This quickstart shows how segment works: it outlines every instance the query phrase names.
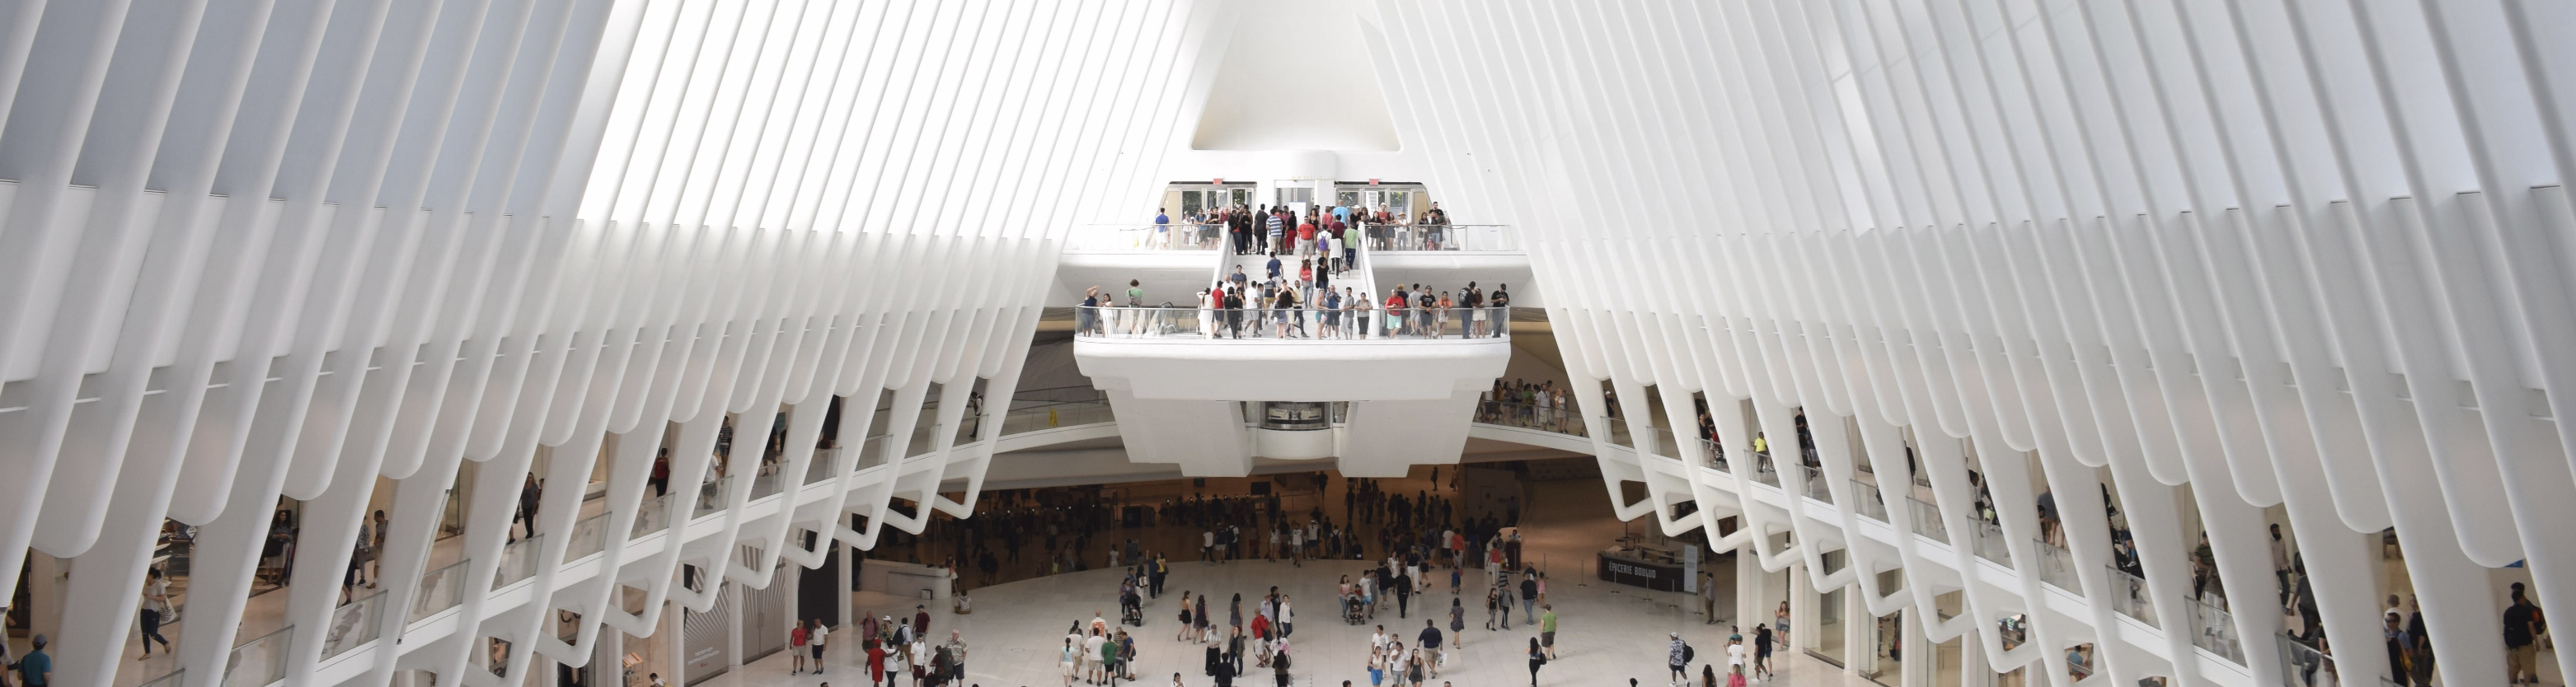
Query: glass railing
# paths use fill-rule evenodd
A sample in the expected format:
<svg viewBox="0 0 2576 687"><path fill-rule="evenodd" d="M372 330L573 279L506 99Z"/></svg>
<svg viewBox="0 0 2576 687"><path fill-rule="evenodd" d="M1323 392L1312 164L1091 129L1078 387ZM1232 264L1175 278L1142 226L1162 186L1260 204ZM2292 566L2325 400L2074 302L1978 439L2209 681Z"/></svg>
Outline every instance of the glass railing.
<svg viewBox="0 0 2576 687"><path fill-rule="evenodd" d="M226 687L261 687L285 679L288 653L294 627L289 626L236 647L229 654L222 683Z"/></svg>
<svg viewBox="0 0 2576 687"><path fill-rule="evenodd" d="M672 504L676 502L673 494L666 493L659 496L645 498L640 503L630 530L630 539L661 531L667 528L671 522Z"/></svg>
<svg viewBox="0 0 2576 687"><path fill-rule="evenodd" d="M543 535L539 533L506 546L501 554L500 564L496 570L492 587L496 589L530 578L536 573L540 559L538 552Z"/></svg>
<svg viewBox="0 0 2576 687"><path fill-rule="evenodd" d="M1875 485L1855 479L1850 481L1855 500L1857 500L1856 514L1882 522L1891 522L1883 495Z"/></svg>
<svg viewBox="0 0 2576 687"><path fill-rule="evenodd" d="M1973 551L1976 556L2008 567L2012 565L2006 536L1998 524L1981 520L1972 520L1971 533Z"/></svg>
<svg viewBox="0 0 2576 687"><path fill-rule="evenodd" d="M2116 567L2109 567L2109 578L2111 590L2114 611L2152 626L2157 626L2156 616L2148 588L2144 580Z"/></svg>
<svg viewBox="0 0 2576 687"><path fill-rule="evenodd" d="M1468 225L1464 224L1422 225L1373 224L1364 228L1372 250L1384 251L1521 251L1516 235L1506 225Z"/></svg>
<svg viewBox="0 0 2576 687"><path fill-rule="evenodd" d="M2289 687L2316 687L2323 682L2331 682L2339 672L2333 668L2333 657L2319 651L2308 643L2299 640L2284 632L2275 635L2276 644L2282 656L2283 684Z"/></svg>
<svg viewBox="0 0 2576 687"><path fill-rule="evenodd" d="M1108 339L1303 340L1412 340L1508 338L1508 308L1406 308L1390 311L1381 310L1298 308L1258 308L1224 309L1180 307L1077 307L1077 335L1082 338Z"/></svg>
<svg viewBox="0 0 2576 687"><path fill-rule="evenodd" d="M1771 456L1768 452L1756 452L1755 481L1775 487L1781 487L1781 480Z"/></svg>
<svg viewBox="0 0 2576 687"><path fill-rule="evenodd" d="M862 441L861 452L857 468L863 470L888 464L892 459L885 454L885 446L891 435L885 434L878 434L867 437Z"/></svg>
<svg viewBox="0 0 2576 687"><path fill-rule="evenodd" d="M1655 443L1651 453L1655 455L1678 458L1683 455L1675 435L1671 430L1661 427L1652 427L1648 432L1652 437Z"/></svg>
<svg viewBox="0 0 2576 687"><path fill-rule="evenodd" d="M1068 246L1071 250L1120 252L1127 251L1198 250L1215 250L1223 234L1221 225L1174 222L1160 225L1149 223L1087 226L1076 230Z"/></svg>
<svg viewBox="0 0 2576 687"><path fill-rule="evenodd" d="M2033 550L2037 552L2042 581L2061 589L2081 595L2082 589L2074 560L2069 550L2035 538Z"/></svg>
<svg viewBox="0 0 2576 687"><path fill-rule="evenodd" d="M707 516L719 512L728 507L729 486L732 476L725 476L712 481L703 483L696 497L696 502L691 519Z"/></svg>
<svg viewBox="0 0 2576 687"><path fill-rule="evenodd" d="M321 656L325 661L378 638L380 631L380 617L387 598L384 591L378 591L350 603L344 604L334 609L323 640Z"/></svg>
<svg viewBox="0 0 2576 687"><path fill-rule="evenodd" d="M178 669L139 685L136 687L182 687L184 675L184 669Z"/></svg>
<svg viewBox="0 0 2576 687"><path fill-rule="evenodd" d="M760 466L755 475L749 500L756 500L779 494L783 486L783 480L780 473L784 466L780 463L765 463Z"/></svg>
<svg viewBox="0 0 2576 687"><path fill-rule="evenodd" d="M1936 505L1910 495L1906 498L1914 528L1917 534L1945 543L1953 543L1949 536L1945 519Z"/></svg>
<svg viewBox="0 0 2576 687"><path fill-rule="evenodd" d="M1484 424L1491 424L1580 436L1588 436L1580 415L1567 408L1544 408L1529 404L1513 402L1489 402L1480 405L1475 421Z"/></svg>
<svg viewBox="0 0 2576 687"><path fill-rule="evenodd" d="M808 466L805 471L805 476L801 484L809 485L818 483L828 480L831 476L831 466L840 452L840 449L817 449L808 460Z"/></svg>
<svg viewBox="0 0 2576 687"><path fill-rule="evenodd" d="M2198 599L2188 599L2186 605L2192 616L2194 645L2218 655L2236 664L2245 665L2246 660L2230 614L2217 606Z"/></svg>
<svg viewBox="0 0 2576 687"><path fill-rule="evenodd" d="M1719 471L1725 471L1729 469L1722 444L1713 440L1703 438L1699 441L1706 457L1708 466Z"/></svg>
<svg viewBox="0 0 2576 687"><path fill-rule="evenodd" d="M2091 676L2092 671L2085 658L2079 654L2070 653L2066 658L2070 675L2073 680L2080 681Z"/></svg>
<svg viewBox="0 0 2576 687"><path fill-rule="evenodd" d="M602 513L585 519L575 524L571 532L563 559L566 563L604 551L606 530L609 524L608 513Z"/></svg>
<svg viewBox="0 0 2576 687"><path fill-rule="evenodd" d="M406 619L406 624L415 623L437 613L461 604L468 561L460 561L424 574Z"/></svg>
<svg viewBox="0 0 2576 687"><path fill-rule="evenodd" d="M1805 488L1805 494L1809 498L1827 503L1834 503L1826 478L1820 468L1809 466L1802 466Z"/></svg>
<svg viewBox="0 0 2576 687"><path fill-rule="evenodd" d="M1096 424L1115 421L1110 405L1106 400L1086 400L1081 401L1054 403L1015 408L1005 415L1000 433L1004 436L1063 427Z"/></svg>
<svg viewBox="0 0 2576 687"><path fill-rule="evenodd" d="M1611 445L1634 449L1635 443L1625 423L1618 418L1607 416L1597 416L1593 418L1608 429L1608 440Z"/></svg>

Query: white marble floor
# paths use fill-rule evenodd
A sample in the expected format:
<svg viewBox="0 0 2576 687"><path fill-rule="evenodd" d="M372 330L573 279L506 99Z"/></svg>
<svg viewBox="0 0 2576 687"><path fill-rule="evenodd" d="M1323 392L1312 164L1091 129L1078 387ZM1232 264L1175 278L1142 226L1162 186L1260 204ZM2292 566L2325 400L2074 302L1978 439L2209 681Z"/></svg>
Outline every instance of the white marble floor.
<svg viewBox="0 0 2576 687"><path fill-rule="evenodd" d="M1693 673L1710 660L1722 660L1727 625L1705 625L1683 596L1581 579L1579 560L1619 535L1619 523L1607 515L1606 496L1596 481L1546 489L1528 516L1529 547L1557 562L1547 598L1561 618L1557 657L1537 677L1538 685L1624 685L1632 677L1642 685L1664 685L1667 632L1679 632L1699 650ZM1164 687L1176 672L1191 687L1214 684L1200 669L1204 648L1175 639L1179 593L1205 594L1219 618L1233 594L1244 594L1248 610L1274 585L1291 598L1296 623L1290 638L1294 685L1368 685L1365 661L1370 633L1379 623L1411 644L1427 616L1419 606L1400 619L1391 604L1370 625L1344 625L1332 609L1335 586L1343 574L1357 575L1360 562L1311 562L1299 568L1284 562L1243 561L1219 565L1177 564L1167 583L1166 597L1147 602L1143 628L1125 628L1138 637L1137 684ZM982 686L1063 686L1055 659L1068 626L1091 619L1095 610L1114 620L1118 570L1097 570L996 585L975 590L976 613L960 617L935 609L931 635L944 638L949 629L961 629L970 648L968 684ZM1516 613L1510 630L1485 631L1479 599L1468 599L1469 625L1450 665L1432 684L1506 686L1528 683L1525 649L1537 630ZM768 687L869 684L856 642L834 641L827 675L788 675L789 657L780 652L700 684L706 687ZM1871 683L1810 657L1787 657L1776 678L1755 683L1807 687L1866 687ZM1439 608L1443 633L1450 594L1444 574L1427 598ZM1275 685L1268 670L1257 669L1236 685Z"/></svg>

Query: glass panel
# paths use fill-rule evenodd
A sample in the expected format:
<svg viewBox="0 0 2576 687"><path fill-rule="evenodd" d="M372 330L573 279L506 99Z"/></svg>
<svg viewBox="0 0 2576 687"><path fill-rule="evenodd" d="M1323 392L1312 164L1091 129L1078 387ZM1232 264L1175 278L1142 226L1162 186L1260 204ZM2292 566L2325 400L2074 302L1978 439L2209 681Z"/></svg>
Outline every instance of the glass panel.
<svg viewBox="0 0 2576 687"><path fill-rule="evenodd" d="M1771 456L1768 452L1756 452L1755 481L1778 488L1781 482Z"/></svg>
<svg viewBox="0 0 2576 687"><path fill-rule="evenodd" d="M230 652L222 682L225 687L260 687L281 681L285 676L287 654L294 627L289 626L236 647Z"/></svg>
<svg viewBox="0 0 2576 687"><path fill-rule="evenodd" d="M1208 240L1209 232L1186 221L1186 215L1172 217L1172 225L1158 225L1147 223L1090 226L1075 228L1067 244L1068 250L1105 252L1188 251L1214 250L1214 243Z"/></svg>
<svg viewBox="0 0 2576 687"><path fill-rule="evenodd" d="M862 443L862 452L858 469L863 470L888 464L890 460L885 453L885 446L890 435L884 434L877 434L865 438Z"/></svg>
<svg viewBox="0 0 2576 687"><path fill-rule="evenodd" d="M464 577L467 569L467 561L461 561L426 573L405 623L416 623L434 614L456 606L461 603Z"/></svg>
<svg viewBox="0 0 2576 687"><path fill-rule="evenodd" d="M1817 595L1817 606L1818 628L1815 632L1815 652L1832 661L1840 663L1847 662L1845 654L1845 634L1843 630L1845 611L1844 597L1846 588L1837 588L1832 591Z"/></svg>
<svg viewBox="0 0 2576 687"><path fill-rule="evenodd" d="M1946 521L1935 504L1924 501L1918 497L1909 495L1907 499L1912 520L1917 534L1945 543L1950 543Z"/></svg>
<svg viewBox="0 0 2576 687"><path fill-rule="evenodd" d="M379 621L386 597L385 592L380 590L350 603L341 605L334 610L323 641L321 656L326 660L378 638L380 631Z"/></svg>
<svg viewBox="0 0 2576 687"><path fill-rule="evenodd" d="M1977 520L1970 529L1975 554L1979 557L2008 567L2012 565L2005 536L1999 525L1981 520Z"/></svg>
<svg viewBox="0 0 2576 687"><path fill-rule="evenodd" d="M167 674L144 683L137 687L181 687L185 670L174 670Z"/></svg>
<svg viewBox="0 0 2576 687"><path fill-rule="evenodd" d="M563 561L568 562L599 553L604 549L606 529L609 523L607 512L581 520L573 527Z"/></svg>
<svg viewBox="0 0 2576 687"><path fill-rule="evenodd" d="M752 484L751 500L756 500L779 494L782 489L782 479L779 473L784 468L783 463L763 463L758 469Z"/></svg>
<svg viewBox="0 0 2576 687"><path fill-rule="evenodd" d="M1389 310L1360 310L1355 305L1335 311L1315 307L1222 309L1179 307L1076 307L1077 336L1094 339L1327 340L1357 340L1508 339L1508 308L1400 308Z"/></svg>
<svg viewBox="0 0 2576 687"><path fill-rule="evenodd" d="M1371 225L1369 234L1375 250L1398 251L1508 252L1520 250L1516 234L1508 225L1430 224L1403 224Z"/></svg>
<svg viewBox="0 0 2576 687"><path fill-rule="evenodd" d="M1634 441L1630 436L1625 423L1613 417L1603 416L1598 416L1594 418L1609 429L1609 443L1616 446L1634 448Z"/></svg>
<svg viewBox="0 0 2576 687"><path fill-rule="evenodd" d="M1678 457L1682 455L1681 451L1674 434L1671 430L1661 427L1651 427L1649 433L1653 436L1655 443L1654 454L1669 457Z"/></svg>
<svg viewBox="0 0 2576 687"><path fill-rule="evenodd" d="M2191 610L2194 629L2193 644L2240 665L2246 664L2241 644L2237 637L2230 614L2217 606L2202 600L2195 599L2187 601L2187 609Z"/></svg>
<svg viewBox="0 0 2576 687"><path fill-rule="evenodd" d="M1703 450L1708 459L1708 466L1717 470L1724 471L1729 469L1722 444L1711 439L1699 439Z"/></svg>
<svg viewBox="0 0 2576 687"><path fill-rule="evenodd" d="M1479 411L1476 422L1580 436L1587 436L1586 427L1577 415L1564 408L1546 408L1524 403L1486 403Z"/></svg>
<svg viewBox="0 0 2576 687"><path fill-rule="evenodd" d="M1801 467L1805 483L1805 493L1809 498L1830 504L1834 502L1829 489L1829 484L1819 468L1806 466Z"/></svg>
<svg viewBox="0 0 2576 687"><path fill-rule="evenodd" d="M648 497L641 502L630 531L629 539L665 530L670 523L671 507L675 498L670 494L666 493L660 496Z"/></svg>
<svg viewBox="0 0 2576 687"><path fill-rule="evenodd" d="M2148 588L2143 580L2115 567L2109 568L2112 598L2114 610L2152 626L2157 625L2152 604L2148 601Z"/></svg>
<svg viewBox="0 0 2576 687"><path fill-rule="evenodd" d="M501 555L500 564L494 578L493 588L497 589L532 577L537 570L539 561L538 550L543 535L539 534L521 540L505 547Z"/></svg>
<svg viewBox="0 0 2576 687"><path fill-rule="evenodd" d="M729 494L729 484L733 477L727 476L708 482L702 483L692 519L709 515L728 507L726 500Z"/></svg>
<svg viewBox="0 0 2576 687"><path fill-rule="evenodd" d="M1851 481L1852 491L1858 503L1856 511L1858 515L1884 522L1890 522L1883 494L1873 485L1856 479Z"/></svg>
<svg viewBox="0 0 2576 687"><path fill-rule="evenodd" d="M835 461L842 450L835 448L833 449L818 449L808 460L808 464L802 484L815 484L828 480L831 476L831 466Z"/></svg>
<svg viewBox="0 0 2576 687"><path fill-rule="evenodd" d="M2333 667L2333 657L2320 652L2309 644L2291 636L2285 632L2274 636L2282 656L2283 684L2292 687L2316 687L2322 680L2330 683L2339 672Z"/></svg>
<svg viewBox="0 0 2576 687"><path fill-rule="evenodd" d="M1107 400L1091 400L1056 403L1047 403L1015 408L1004 417L1001 434L1006 436L1045 429L1104 423L1115 421Z"/></svg>
<svg viewBox="0 0 2576 687"><path fill-rule="evenodd" d="M2080 582L2070 550L2053 545L2044 540L2034 540L2034 550L2038 552L2042 581L2067 591L2082 595Z"/></svg>

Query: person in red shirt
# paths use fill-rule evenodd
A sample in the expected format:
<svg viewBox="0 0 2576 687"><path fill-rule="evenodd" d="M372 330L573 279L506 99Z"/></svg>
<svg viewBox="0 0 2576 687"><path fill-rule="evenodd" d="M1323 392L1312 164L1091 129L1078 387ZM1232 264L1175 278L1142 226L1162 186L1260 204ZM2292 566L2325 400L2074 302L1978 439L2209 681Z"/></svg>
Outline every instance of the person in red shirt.
<svg viewBox="0 0 2576 687"><path fill-rule="evenodd" d="M1297 225L1296 238L1296 246L1297 254L1302 256L1314 254L1314 239L1317 228L1311 218Z"/></svg>
<svg viewBox="0 0 2576 687"><path fill-rule="evenodd" d="M800 623L789 632L790 652L793 666L790 675L800 674L805 668L805 650L808 634L806 626Z"/></svg>
<svg viewBox="0 0 2576 687"><path fill-rule="evenodd" d="M867 664L873 683L881 685L885 680L885 659L888 652L876 641L872 639L867 642Z"/></svg>

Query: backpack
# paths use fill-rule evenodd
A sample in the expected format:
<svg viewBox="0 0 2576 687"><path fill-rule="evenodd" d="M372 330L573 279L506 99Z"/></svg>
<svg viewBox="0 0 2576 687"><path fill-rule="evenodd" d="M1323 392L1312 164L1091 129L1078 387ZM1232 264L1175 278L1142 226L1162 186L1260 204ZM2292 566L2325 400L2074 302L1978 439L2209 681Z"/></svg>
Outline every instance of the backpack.
<svg viewBox="0 0 2576 687"><path fill-rule="evenodd" d="M1695 648L1684 642L1682 655L1684 659L1684 663L1687 664L1695 659Z"/></svg>

